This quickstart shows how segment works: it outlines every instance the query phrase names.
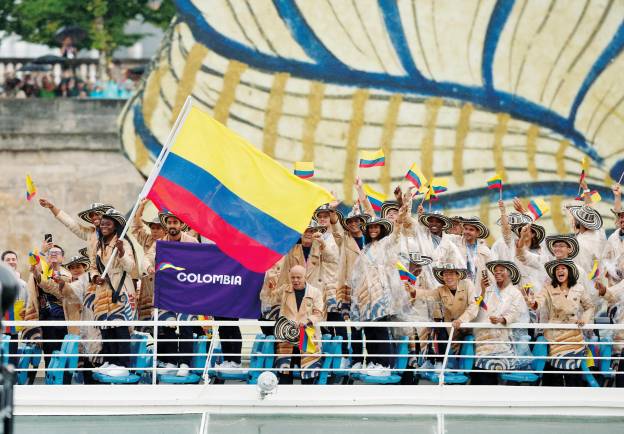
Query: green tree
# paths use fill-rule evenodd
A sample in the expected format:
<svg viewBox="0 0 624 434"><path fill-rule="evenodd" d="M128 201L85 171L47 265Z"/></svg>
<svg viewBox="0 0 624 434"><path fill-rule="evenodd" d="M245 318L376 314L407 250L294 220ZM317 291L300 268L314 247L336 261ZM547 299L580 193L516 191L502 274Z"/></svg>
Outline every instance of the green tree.
<svg viewBox="0 0 624 434"><path fill-rule="evenodd" d="M151 23L161 28L165 29L175 14L175 7L172 0L163 0L157 9L153 9L154 0L0 0L0 30L18 35L25 41L58 47L59 43L55 39L56 32L64 26L80 26L86 33L86 37L77 43L78 48L94 48L100 52L99 67L100 77L106 77L106 70L115 49L132 45L143 37L145 33L127 33L124 29L131 20Z"/></svg>

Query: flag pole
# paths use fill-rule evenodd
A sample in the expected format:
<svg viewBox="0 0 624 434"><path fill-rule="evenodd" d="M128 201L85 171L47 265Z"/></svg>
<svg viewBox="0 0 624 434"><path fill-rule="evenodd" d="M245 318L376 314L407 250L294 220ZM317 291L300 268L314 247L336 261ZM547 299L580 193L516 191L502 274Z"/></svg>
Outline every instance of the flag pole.
<svg viewBox="0 0 624 434"><path fill-rule="evenodd" d="M502 193L503 187L502 181L501 180L501 185L499 191L499 201L502 201L503 199Z"/></svg>
<svg viewBox="0 0 624 434"><path fill-rule="evenodd" d="M137 198L131 212L121 233L118 239L123 239L126 235L131 225L140 203L148 194L156 179L170 151L171 146L178 134L180 127L184 122L189 112L192 105L192 97L188 96L165 142L157 159L156 160L148 178ZM104 271L100 277L104 279L108 273L113 261L116 257L118 252L116 246L106 264Z"/></svg>
<svg viewBox="0 0 624 434"><path fill-rule="evenodd" d="M621 184L621 182L624 177L624 169L618 181L618 184Z"/></svg>

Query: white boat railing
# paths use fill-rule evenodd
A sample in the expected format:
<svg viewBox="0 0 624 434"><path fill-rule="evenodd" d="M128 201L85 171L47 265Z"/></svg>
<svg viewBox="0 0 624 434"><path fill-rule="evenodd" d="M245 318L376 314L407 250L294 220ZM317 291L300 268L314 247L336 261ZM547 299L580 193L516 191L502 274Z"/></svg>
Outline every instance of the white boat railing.
<svg viewBox="0 0 624 434"><path fill-rule="evenodd" d="M361 356L366 360L372 357L384 357L395 361L400 358L428 360L432 363L409 364L399 369L393 368L392 372L400 375L405 372L417 374L434 373L439 376L439 385L445 385L445 376L454 373L462 373L468 375L473 372L485 372L477 369L456 366L451 360L474 359L481 357L489 359L520 359L524 361L561 359L584 360L585 366L592 363L597 366L590 370L535 370L531 367L520 369L496 370L491 372L498 373L599 375L612 379L624 373L613 369L622 358L618 351L613 351L614 346L624 346L624 342L615 340L616 331L624 331L624 324L588 324L581 326L575 324L517 323L506 326L484 323L461 323L462 337L456 338L458 330L451 323L419 321L347 322L325 321L316 324L321 327L345 327L349 330L364 328L363 339L351 339L350 333L345 344L348 348L357 343L362 343L363 354L346 353L341 351L329 353L323 350L324 345L335 341L331 339L319 339L319 351L305 356L317 356L321 361L325 358L350 358ZM148 374L141 382L151 384L158 384L158 374L182 369L159 366L158 360L168 356L206 356L201 377L206 384L216 378L216 370L233 373L263 371L282 372L327 371L331 376L339 371L343 377L355 377L363 371L349 367L328 367L316 366L311 368L267 366L248 366L251 344L256 338L260 326L272 327L275 322L252 320L226 321L209 320L193 321L2 321L4 327L121 327L127 327L147 333L148 354L126 353L122 354L88 353L82 348L79 354L66 354L71 358L87 359L91 357L105 358L112 357L150 357L150 365L128 369L140 375ZM598 348L610 348L612 354L604 357L602 350L595 354L588 352L583 356L576 355L572 357L526 354L499 354L477 355L478 351L470 354L454 354L450 352L454 344L479 346L485 342L465 339L477 329L519 329L534 330L537 335L548 329L583 330L583 341L567 342L557 342L557 345L582 345ZM207 348L205 352L177 353L165 353L158 345L166 342L200 342L202 336L192 339L163 339L158 337L158 327L192 326L204 328L208 333ZM420 352L377 354L366 354L366 343L389 342L396 348L400 345L419 346L435 343L445 346L445 351L438 354L424 354ZM384 341L365 339L366 328L380 328L404 332L411 329L408 337L396 336ZM444 339L418 339L418 329L445 329L449 336ZM531 345L534 349L539 345L549 345L549 342L514 340L486 340L487 344ZM217 355L222 358L241 356L244 362L241 367L211 365ZM220 327L241 327L241 340L218 338ZM241 341L241 353L225 353L217 348L224 343ZM45 370L42 362L40 366L26 367L14 367L15 372L35 372L42 375ZM51 367L48 371L69 371L74 372L93 371L94 368L79 367L69 368ZM14 360L24 355L20 353L8 353L4 351L3 358ZM275 347L273 352L261 353L265 357L276 358L282 356ZM39 345L44 341L28 342L21 340L19 345ZM40 354L41 360L56 357L56 354ZM112 339L108 342L132 342L133 339ZM83 338L78 341L83 344L100 340ZM268 336L258 342L274 342ZM59 339L49 339L45 342L63 342ZM590 336L600 333L601 341ZM603 360L610 362L604 367Z"/></svg>

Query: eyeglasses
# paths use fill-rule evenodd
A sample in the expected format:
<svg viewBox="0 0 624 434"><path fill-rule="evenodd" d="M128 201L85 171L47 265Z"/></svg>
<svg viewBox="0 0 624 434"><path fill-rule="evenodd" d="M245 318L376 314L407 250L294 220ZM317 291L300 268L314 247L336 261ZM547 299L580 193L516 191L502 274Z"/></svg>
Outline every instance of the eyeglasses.
<svg viewBox="0 0 624 434"><path fill-rule="evenodd" d="M52 249L48 251L48 255L60 255L62 253L61 250L57 249Z"/></svg>

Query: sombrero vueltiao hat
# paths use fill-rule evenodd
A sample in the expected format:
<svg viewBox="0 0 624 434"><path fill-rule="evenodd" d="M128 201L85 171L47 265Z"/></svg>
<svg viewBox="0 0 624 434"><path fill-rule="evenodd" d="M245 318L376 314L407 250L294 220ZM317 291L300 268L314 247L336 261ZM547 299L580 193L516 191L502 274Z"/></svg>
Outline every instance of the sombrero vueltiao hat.
<svg viewBox="0 0 624 434"><path fill-rule="evenodd" d="M169 217L174 217L180 221L182 225L181 230L183 231L187 229L188 225L182 221L179 217L176 216L172 213L168 211L162 211L158 213L158 218L160 222L160 224L164 227L162 228L166 228L166 219Z"/></svg>
<svg viewBox="0 0 624 434"><path fill-rule="evenodd" d="M316 209L313 215L313 219L317 220L318 218L318 214L324 212L333 212L337 211L330 207L329 203L322 205Z"/></svg>
<svg viewBox="0 0 624 434"><path fill-rule="evenodd" d="M444 231L452 227L452 223L450 219L442 214L437 212L431 213L424 213L419 216L419 220L424 226L429 227L430 225L430 219L435 218L442 221L442 226L441 230Z"/></svg>
<svg viewBox="0 0 624 434"><path fill-rule="evenodd" d="M567 244L571 248L571 252L568 259L572 259L576 257L579 253L580 249L578 242L573 234L569 234L565 235L557 235L549 236L545 238L545 243L548 250L554 256L554 251L553 247L556 242L563 242Z"/></svg>
<svg viewBox="0 0 624 434"><path fill-rule="evenodd" d="M519 283L521 278L520 273L517 267L514 263L509 261L498 260L496 261L490 261L485 264L488 270L494 275L494 270L496 266L503 266L508 270L511 282L515 285Z"/></svg>
<svg viewBox="0 0 624 434"><path fill-rule="evenodd" d="M88 258L81 254L81 255L72 256L67 263L63 264L63 267L67 268L72 265L79 264L81 264L88 268L90 267L90 262L89 258Z"/></svg>
<svg viewBox="0 0 624 434"><path fill-rule="evenodd" d="M89 208L78 213L78 217L88 223L92 224L92 220L88 215L95 212L103 214L108 210L113 208L113 206L107 204L99 203L92 203Z"/></svg>
<svg viewBox="0 0 624 434"><path fill-rule="evenodd" d="M364 225L364 232L367 232L369 227L372 225L379 225L382 229L379 238L382 238L392 233L393 227L392 223L386 219L382 218L374 218L367 221Z"/></svg>
<svg viewBox="0 0 624 434"><path fill-rule="evenodd" d="M84 248L82 248L78 250L79 254L83 256L88 258L88 254L87 249L85 246Z"/></svg>
<svg viewBox="0 0 624 434"><path fill-rule="evenodd" d="M432 258L428 256L423 255L422 256L420 252L409 252L408 254L409 258L409 262L414 264L417 265L423 266L430 265L432 262Z"/></svg>
<svg viewBox="0 0 624 434"><path fill-rule="evenodd" d="M513 226L516 225L521 225L533 222L533 219L528 215L522 213L516 212L510 212L507 216L508 223ZM501 218L499 218L496 223L497 225L501 226Z"/></svg>
<svg viewBox="0 0 624 434"><path fill-rule="evenodd" d="M476 217L471 217L462 219L462 223L464 226L469 225L473 226L477 228L478 232L477 238L482 239L489 237L489 229Z"/></svg>
<svg viewBox="0 0 624 434"><path fill-rule="evenodd" d="M617 211L613 208L609 210L617 217L621 214L624 214L624 209Z"/></svg>
<svg viewBox="0 0 624 434"><path fill-rule="evenodd" d="M126 219L120 212L113 208L111 208L102 214L102 217L106 217L111 219L117 222L121 228L125 227L126 225Z"/></svg>
<svg viewBox="0 0 624 434"><path fill-rule="evenodd" d="M352 219L357 219L360 221L360 225L363 227L366 223L372 217L367 214L362 214L359 209L359 207L355 207L346 217L343 217L341 213L338 213L341 224L345 230L348 230L347 222Z"/></svg>
<svg viewBox="0 0 624 434"><path fill-rule="evenodd" d="M435 278L440 284L444 284L443 275L442 277L444 271L456 271L459 275L459 280L465 279L467 275L467 270L462 268L457 268L455 264L450 263L446 263L439 266L433 267L433 274Z"/></svg>
<svg viewBox="0 0 624 434"><path fill-rule="evenodd" d="M544 265L547 273L552 280L554 277L555 268L559 265L566 265L571 272L577 282L579 278L579 273L577 268L573 261L569 259L558 259L560 260L555 260L548 262Z"/></svg>
<svg viewBox="0 0 624 434"><path fill-rule="evenodd" d="M400 205L398 201L390 200L392 201L384 201L381 206L381 216L382 218L386 218L389 211L394 210L399 211L400 209Z"/></svg>
<svg viewBox="0 0 624 434"><path fill-rule="evenodd" d="M587 205L573 205L568 207L569 211L577 222L581 225L587 229L592 230L598 230L603 226L603 221L601 215L593 208Z"/></svg>
<svg viewBox="0 0 624 434"><path fill-rule="evenodd" d="M162 227L162 223L158 215L151 220L152 221L142 220L142 221L145 225L149 227L150 226L153 224L161 225Z"/></svg>
<svg viewBox="0 0 624 434"><path fill-rule="evenodd" d="M521 223L523 224L512 225L511 228L512 232L520 238L520 234L521 230L526 224L530 224L531 230L535 232L536 239L538 244L542 244L540 243L545 239L546 235L545 230L542 226L532 223Z"/></svg>
<svg viewBox="0 0 624 434"><path fill-rule="evenodd" d="M320 224L315 220L311 220L306 230L312 229L313 230L318 231L322 233L325 233L327 229L326 227Z"/></svg>

